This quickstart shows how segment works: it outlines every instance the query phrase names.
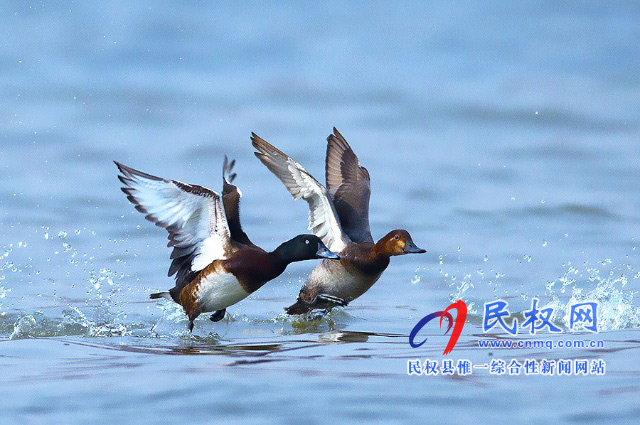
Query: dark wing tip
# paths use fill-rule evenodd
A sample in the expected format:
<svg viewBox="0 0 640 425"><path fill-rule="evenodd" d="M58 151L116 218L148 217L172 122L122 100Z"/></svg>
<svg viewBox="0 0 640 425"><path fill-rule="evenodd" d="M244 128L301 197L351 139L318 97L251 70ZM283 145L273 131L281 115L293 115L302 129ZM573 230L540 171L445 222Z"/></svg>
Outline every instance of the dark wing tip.
<svg viewBox="0 0 640 425"><path fill-rule="evenodd" d="M265 143L267 142L253 132L251 134L251 140L252 144L256 149L260 149L260 146Z"/></svg>
<svg viewBox="0 0 640 425"><path fill-rule="evenodd" d="M330 134L327 138L327 142L329 142L329 144L333 144L332 143L338 147L343 151L351 150L350 146L340 132L334 127L333 130L333 134Z"/></svg>
<svg viewBox="0 0 640 425"><path fill-rule="evenodd" d="M114 161L118 168L121 173L126 177L137 176L152 180L159 181L163 181L164 179L132 168L118 162Z"/></svg>
<svg viewBox="0 0 640 425"><path fill-rule="evenodd" d="M124 173L131 173L137 171L123 164L116 161L114 161L114 162L120 171Z"/></svg>
<svg viewBox="0 0 640 425"><path fill-rule="evenodd" d="M128 167L123 164L119 162L114 160L113 162L117 167L120 172L125 175L130 174L130 170L129 167Z"/></svg>
<svg viewBox="0 0 640 425"><path fill-rule="evenodd" d="M233 181L237 175L237 173L232 173L232 171L235 165L236 161L237 160L233 159L229 161L227 156L226 153L224 157L223 168L223 178L224 182L229 184L233 182Z"/></svg>
<svg viewBox="0 0 640 425"><path fill-rule="evenodd" d="M257 146L258 145L262 144L271 145L259 136L254 132L251 133L251 139L252 143L256 148Z"/></svg>
<svg viewBox="0 0 640 425"><path fill-rule="evenodd" d="M279 156L285 158L290 158L286 154L252 132L252 138L251 136L252 145L259 151L263 154L272 157L277 157Z"/></svg>
<svg viewBox="0 0 640 425"><path fill-rule="evenodd" d="M125 185L128 189L131 186L132 176L136 175L136 170L130 168L121 163L114 160L113 162L116 164L120 173L117 177L121 183ZM124 188L123 189L124 192Z"/></svg>

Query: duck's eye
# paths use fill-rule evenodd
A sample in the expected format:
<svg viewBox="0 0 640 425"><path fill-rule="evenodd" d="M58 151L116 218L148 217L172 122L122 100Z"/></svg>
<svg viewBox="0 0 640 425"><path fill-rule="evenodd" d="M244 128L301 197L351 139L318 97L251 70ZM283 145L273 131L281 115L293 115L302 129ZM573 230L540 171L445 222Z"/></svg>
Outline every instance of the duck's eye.
<svg viewBox="0 0 640 425"><path fill-rule="evenodd" d="M395 235L394 238L394 240L399 240L400 239L399 235Z"/></svg>
<svg viewBox="0 0 640 425"><path fill-rule="evenodd" d="M308 240L309 239L305 240L305 244L307 244L307 245L311 242Z"/></svg>

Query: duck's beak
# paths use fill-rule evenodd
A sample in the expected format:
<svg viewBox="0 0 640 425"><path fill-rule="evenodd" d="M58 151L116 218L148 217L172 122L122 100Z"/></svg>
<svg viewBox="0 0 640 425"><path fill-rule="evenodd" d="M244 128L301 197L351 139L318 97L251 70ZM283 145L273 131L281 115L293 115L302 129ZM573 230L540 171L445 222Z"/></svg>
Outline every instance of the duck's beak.
<svg viewBox="0 0 640 425"><path fill-rule="evenodd" d="M339 256L328 249L325 245L321 244L318 245L318 250L316 254L316 258L321 258L334 259L339 260L340 258Z"/></svg>
<svg viewBox="0 0 640 425"><path fill-rule="evenodd" d="M414 242L412 241L407 241L403 250L405 254L415 254L426 253L427 251L416 246Z"/></svg>

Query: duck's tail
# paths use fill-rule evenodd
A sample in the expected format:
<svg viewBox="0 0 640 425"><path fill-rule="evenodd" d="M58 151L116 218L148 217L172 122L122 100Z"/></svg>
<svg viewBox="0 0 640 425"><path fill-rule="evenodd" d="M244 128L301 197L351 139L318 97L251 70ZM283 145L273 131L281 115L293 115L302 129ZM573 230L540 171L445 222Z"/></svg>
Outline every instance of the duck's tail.
<svg viewBox="0 0 640 425"><path fill-rule="evenodd" d="M308 303L298 298L296 302L292 305L288 307L285 308L286 313L290 315L297 315L304 314L312 310L313 307Z"/></svg>
<svg viewBox="0 0 640 425"><path fill-rule="evenodd" d="M150 294L150 299L157 299L164 298L169 300L173 300L169 292L167 291L163 292L155 293Z"/></svg>

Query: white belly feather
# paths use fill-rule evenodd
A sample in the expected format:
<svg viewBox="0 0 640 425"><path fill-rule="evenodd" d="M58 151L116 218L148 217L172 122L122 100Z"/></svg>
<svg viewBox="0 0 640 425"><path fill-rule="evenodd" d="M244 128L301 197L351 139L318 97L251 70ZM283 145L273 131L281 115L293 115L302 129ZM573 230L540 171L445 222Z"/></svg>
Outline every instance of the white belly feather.
<svg viewBox="0 0 640 425"><path fill-rule="evenodd" d="M230 273L216 274L218 273L212 273L200 283L197 297L199 306L202 312L210 312L219 310L230 306L239 302L250 294L244 290L234 275Z"/></svg>

